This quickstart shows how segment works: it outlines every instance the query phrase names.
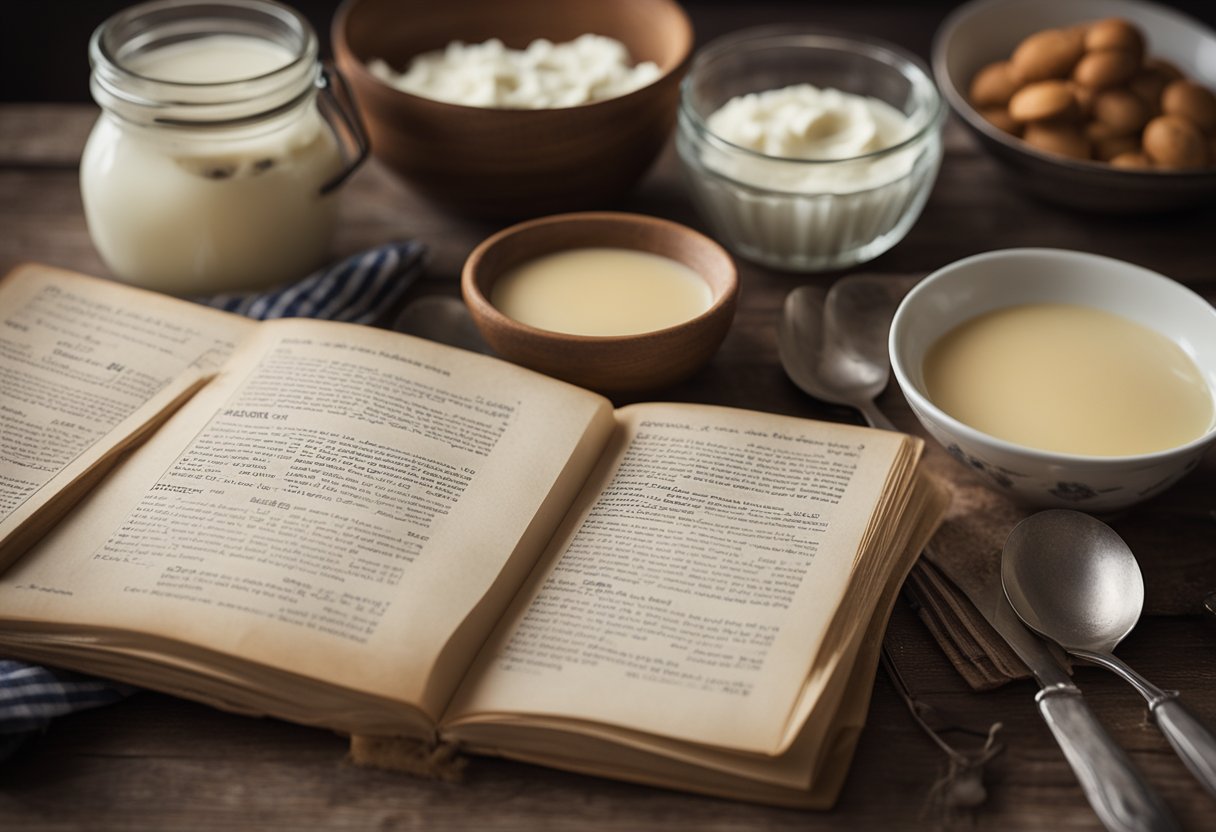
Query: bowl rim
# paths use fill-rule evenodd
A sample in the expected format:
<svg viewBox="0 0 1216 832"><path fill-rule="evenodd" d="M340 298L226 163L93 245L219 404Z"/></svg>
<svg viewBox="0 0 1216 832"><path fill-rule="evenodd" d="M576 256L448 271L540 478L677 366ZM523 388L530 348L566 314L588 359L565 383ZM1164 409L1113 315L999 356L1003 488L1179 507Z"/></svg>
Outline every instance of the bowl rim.
<svg viewBox="0 0 1216 832"><path fill-rule="evenodd" d="M639 340L669 336L701 324L715 317L735 302L739 291L738 269L732 257L722 245L708 236L684 224L663 218L639 213L611 211L585 211L549 215L519 222L489 236L476 246L466 259L461 271L461 288L463 297L473 312L500 326L534 337L582 345L608 345L634 343ZM532 326L510 317L493 305L478 285L477 271L488 250L513 236L547 226L607 221L623 226L659 226L669 233L695 239L729 265L725 288L714 297L709 307L696 316L664 328L623 335L585 335L555 331ZM545 254L572 249L564 248L551 250ZM709 280L698 273L699 277L709 285Z"/></svg>
<svg viewBox="0 0 1216 832"><path fill-rule="evenodd" d="M395 87L371 72L367 62L352 49L346 37L347 21L354 7L366 0L342 0L333 18L330 28L330 35L336 61L346 56L354 67L342 66L343 74L355 74L362 81L371 82L385 94L399 96L415 105L423 104L441 109L449 109L454 113L462 112L493 113L515 115L526 113L565 113L627 102L673 77L681 77L691 63L695 42L695 32L686 10L675 0L658 0L671 8L675 15L682 41L678 59L649 82L624 94L571 106L535 108L486 107L462 104L419 95Z"/></svg>
<svg viewBox="0 0 1216 832"><path fill-rule="evenodd" d="M996 127L981 115L957 86L947 69L946 56L947 46L961 22L996 7L1010 6L1017 0L970 0L950 12L934 32L931 49L932 73L940 91L951 107L970 127L1011 152L1024 154L1078 173L1107 175L1113 179L1148 181L1153 180L1216 179L1216 167L1177 170L1116 168L1107 163L1094 160L1079 160L1048 153L1038 149ZM1180 24L1197 31L1216 44L1216 32L1198 20L1176 9L1148 0L1120 0L1126 3L1145 7L1165 17L1174 17Z"/></svg>
<svg viewBox="0 0 1216 832"><path fill-rule="evenodd" d="M947 109L942 93L928 65L915 54L883 39L831 29L799 24L771 24L749 27L720 36L698 49L680 86L679 116L690 124L698 137L721 150L757 159L810 167L839 165L873 160L900 152L914 146L927 136L942 127ZM867 57L894 69L914 84L917 80L905 72L901 65L913 67L933 94L930 108L923 123L911 134L896 144L853 156L829 159L811 159L767 154L734 143L712 131L707 122L690 104L692 82L699 68L713 59L744 45L788 39L805 40L811 49L837 51Z"/></svg>
<svg viewBox="0 0 1216 832"><path fill-rule="evenodd" d="M940 278L996 260L1011 260L1045 256L1092 266L1114 266L1129 270L1136 280L1159 286L1166 285L1191 302L1206 308L1216 326L1216 307L1188 287L1156 271L1112 257L1082 251L1047 247L1017 247L983 252L954 261L933 271L911 289L900 303L893 317L888 340L888 350L892 368L901 389L915 411L926 411L949 430L970 442L991 447L1002 453L1020 456L1041 464L1083 467L1144 467L1191 453L1216 440L1216 391L1210 381L1205 382L1214 407L1213 418L1204 432L1186 443L1147 453L1122 455L1090 455L1044 450L1006 440L981 431L955 418L940 408L911 381L896 345L910 326L908 309L919 296L930 293ZM1159 334L1170 337L1153 326Z"/></svg>

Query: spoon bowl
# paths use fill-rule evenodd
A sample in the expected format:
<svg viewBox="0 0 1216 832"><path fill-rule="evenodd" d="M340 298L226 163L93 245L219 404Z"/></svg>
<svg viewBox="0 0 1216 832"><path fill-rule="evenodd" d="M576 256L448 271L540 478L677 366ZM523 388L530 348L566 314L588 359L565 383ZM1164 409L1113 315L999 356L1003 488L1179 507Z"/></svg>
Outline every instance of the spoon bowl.
<svg viewBox="0 0 1216 832"><path fill-rule="evenodd" d="M825 402L854 408L860 411L870 426L895 429L874 404L874 400L887 386L890 374L887 340L891 320L900 299L910 285L908 280L874 275L852 275L839 281L827 292L817 286L807 285L793 290L786 298L779 330L778 346L781 363L790 379L808 395Z"/></svg>
<svg viewBox="0 0 1216 832"><path fill-rule="evenodd" d="M1037 513L1016 526L1006 542L1002 562L1002 583L1013 607L1031 628L1049 637L1066 650L1111 652L1135 626L1143 608L1144 582L1133 552L1112 528L1086 514L1068 510L1051 510Z"/></svg>
<svg viewBox="0 0 1216 832"><path fill-rule="evenodd" d="M1141 693L1161 731L1189 770L1212 794L1216 796L1216 737L1177 700L1177 693L1162 691L1111 653L1136 624L1143 608L1144 586L1137 560L1122 539L1107 525L1083 513L1069 510L1050 510L1031 515L1016 526L1007 539L1002 556L1002 585L1013 609L1030 628L1060 645L1066 652L1116 673Z"/></svg>
<svg viewBox="0 0 1216 832"><path fill-rule="evenodd" d="M440 295L420 297L404 308L394 323L394 330L479 353L492 354L479 333L465 304L458 298Z"/></svg>

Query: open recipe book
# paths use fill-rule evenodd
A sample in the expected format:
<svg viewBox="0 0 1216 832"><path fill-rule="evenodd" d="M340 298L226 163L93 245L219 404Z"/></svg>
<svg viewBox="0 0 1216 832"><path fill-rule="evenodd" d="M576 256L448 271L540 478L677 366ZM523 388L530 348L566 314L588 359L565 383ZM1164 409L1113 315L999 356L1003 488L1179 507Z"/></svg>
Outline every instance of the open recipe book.
<svg viewBox="0 0 1216 832"><path fill-rule="evenodd" d="M153 293L31 264L10 273L0 287L0 654L87 671L245 713L267 715L355 734L355 749L374 756L384 741L438 744L634 781L777 804L827 808L836 798L867 710L883 628L899 585L944 510L944 493L918 472L919 440L900 434L703 405L641 404L616 410L598 395L494 359L381 330L300 318L259 323Z"/></svg>

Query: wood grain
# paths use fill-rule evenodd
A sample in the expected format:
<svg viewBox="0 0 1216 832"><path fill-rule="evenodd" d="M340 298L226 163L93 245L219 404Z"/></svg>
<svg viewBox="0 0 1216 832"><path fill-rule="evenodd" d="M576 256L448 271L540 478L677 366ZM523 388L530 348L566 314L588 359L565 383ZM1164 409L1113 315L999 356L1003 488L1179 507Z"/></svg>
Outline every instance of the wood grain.
<svg viewBox="0 0 1216 832"><path fill-rule="evenodd" d="M569 829L611 832L688 829L722 832L749 830L1100 830L1033 704L1034 686L1024 682L981 695L967 689L909 608L899 607L890 627L896 658L917 695L976 727L999 721L1005 750L989 767L987 802L976 811L950 813L927 799L946 760L913 723L884 674L879 674L867 724L839 806L828 814L785 811L638 787L490 759L475 759L463 784L437 784L345 764L346 740L329 733L273 721L240 718L156 694L141 694L122 704L61 719L0 770L0 828L7 830L300 830L485 830L493 832ZM1216 207L1148 218L1092 216L1037 202L1009 182L958 123L950 123L945 134L947 158L925 211L906 239L864 270L922 274L971 253L1012 246L1045 245L1084 250L1128 260L1169 275L1216 300L1210 229L1216 221ZM80 207L76 163L96 110L90 106L0 105L0 270L31 259L105 275L89 241ZM782 275L738 261L741 289L735 322L712 361L687 380L662 392L663 399L748 407L804 417L855 420L855 414L808 399L784 377L777 359L776 325L785 293L804 282L827 286L837 275ZM358 172L345 192L335 256L391 239L418 238L429 247L428 274L411 293L457 295L460 270L470 250L502 224L454 218L437 210L377 162ZM1212 493L1187 482L1120 522L1119 529L1145 561L1151 607L1160 612L1187 613L1209 585L1216 525ZM923 55L947 4L699 4L691 9L700 42L745 25L800 20L883 36ZM1097 712L1190 830L1210 829L1214 804L1172 754L1132 690L1098 670L1081 668L1077 678ZM1216 725L1216 622L1199 616L1145 618L1118 652L1159 686L1177 688L1200 717ZM603 207L654 214L705 229L684 192L670 146L637 191ZM891 388L879 402L898 421L909 416L899 391ZM1209 454L1201 475L1211 483L1216 459Z"/></svg>
<svg viewBox="0 0 1216 832"><path fill-rule="evenodd" d="M817 814L764 808L605 781L491 759L475 759L463 784L437 784L354 767L345 762L345 741L331 734L274 721L237 718L157 694L142 694L120 705L61 719L22 756L0 770L0 813L7 829L325 829L528 830L561 829L629 830L670 829L738 830L923 829L961 828L987 830L1097 829L1071 774L1032 706L1033 686L1024 683L980 697L969 692L942 661L910 612L903 608L896 614L897 656L920 695L980 726L999 720L1006 749L993 765L988 782L990 802L977 813L949 813L927 799L934 781L945 772L941 756L911 723L885 677L879 676L870 718L840 804L834 812ZM1097 670L1083 669L1077 677L1098 715L1163 794L1187 829L1204 829L1212 807L1144 716L1144 709L1131 689L1112 684ZM1216 722L1216 705L1208 693L1216 683L1216 658L1210 648L1214 634L1205 621L1159 620L1133 636L1120 651L1129 662L1163 685L1176 687L1202 718ZM1160 642L1196 659L1184 668L1159 649Z"/></svg>

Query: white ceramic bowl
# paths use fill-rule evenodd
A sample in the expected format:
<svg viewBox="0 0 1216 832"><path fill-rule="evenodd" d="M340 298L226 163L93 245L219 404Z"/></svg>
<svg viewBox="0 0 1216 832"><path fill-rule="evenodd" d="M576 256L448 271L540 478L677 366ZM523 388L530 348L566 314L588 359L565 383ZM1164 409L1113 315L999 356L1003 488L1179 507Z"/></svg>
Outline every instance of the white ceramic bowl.
<svg viewBox="0 0 1216 832"><path fill-rule="evenodd" d="M967 320L995 309L1030 303L1070 303L1104 310L1140 323L1173 340L1199 367L1211 392L1216 390L1216 311L1206 300L1173 280L1139 266L1096 255L1065 250L1024 248L989 252L958 261L931 274L907 295L894 315L889 342L893 371L910 405L925 429L959 461L986 476L990 483L1023 504L1039 507L1068 507L1101 512L1122 508L1159 494L1197 466L1206 448L1216 440L1216 425L1210 425L1205 434L1179 447L1148 454L1113 457L1073 455L1032 449L987 435L947 415L926 396L922 363L929 347L942 335Z"/></svg>
<svg viewBox="0 0 1216 832"><path fill-rule="evenodd" d="M989 63L1008 58L1022 39L1039 30L1110 17L1122 17L1135 23L1146 33L1148 54L1171 61L1189 78L1216 90L1216 32L1174 9L1139 0L974 0L956 9L937 30L932 51L933 74L945 98L1009 175L1010 181L1044 199L1067 206L1105 213L1144 213L1177 209L1216 200L1216 168L1193 171L1143 171L1120 169L1098 162L1073 160L1039 151L991 124L970 105L966 93L976 72Z"/></svg>
<svg viewBox="0 0 1216 832"><path fill-rule="evenodd" d="M942 159L941 128L946 108L925 66L915 57L882 41L843 36L794 25L750 28L717 39L699 51L682 85L676 145L694 201L719 240L740 256L777 269L805 272L841 269L873 259L901 241L919 217L934 183ZM913 125L910 137L892 147L851 158L831 160L790 159L766 155L732 143L710 131L707 122L712 114L734 97L804 83L880 99L903 113ZM804 182L851 181L874 183L818 191Z"/></svg>

